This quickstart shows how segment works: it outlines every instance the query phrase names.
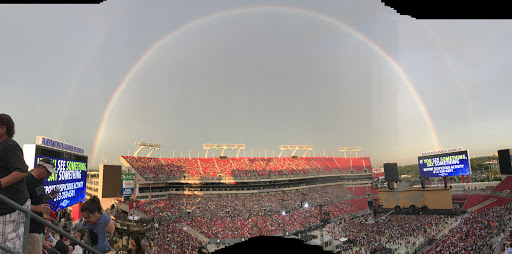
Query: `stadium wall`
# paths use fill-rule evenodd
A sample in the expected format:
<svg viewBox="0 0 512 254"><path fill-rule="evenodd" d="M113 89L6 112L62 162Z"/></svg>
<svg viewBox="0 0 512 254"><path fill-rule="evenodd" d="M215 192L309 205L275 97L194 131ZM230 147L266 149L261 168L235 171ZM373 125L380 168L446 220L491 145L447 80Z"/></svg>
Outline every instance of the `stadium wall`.
<svg viewBox="0 0 512 254"><path fill-rule="evenodd" d="M182 194L193 195L205 195L228 194L242 194L265 193L288 191L306 189L314 188L324 186L343 185L347 185L347 183L338 182L340 183L329 183L313 185L295 187L281 188L271 188L259 190L244 190L222 191L200 191L192 189L185 191L179 191L157 192L151 192L152 199L164 199L172 195L178 195ZM149 198L149 193L145 193L137 192L136 200L144 200ZM372 182L368 181L366 182L358 182L357 184L369 184ZM157 195L162 195L163 197Z"/></svg>

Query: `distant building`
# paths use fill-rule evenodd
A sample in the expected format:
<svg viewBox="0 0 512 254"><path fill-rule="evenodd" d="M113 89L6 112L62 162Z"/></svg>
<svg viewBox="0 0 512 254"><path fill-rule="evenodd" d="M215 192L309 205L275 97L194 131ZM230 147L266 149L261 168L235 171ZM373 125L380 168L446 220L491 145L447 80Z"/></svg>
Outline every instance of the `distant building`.
<svg viewBox="0 0 512 254"><path fill-rule="evenodd" d="M115 198L119 197L121 190L121 181L122 165L108 165L100 164L100 170L89 170L88 174L86 192L86 198L88 199L92 196L98 196L104 209L112 205Z"/></svg>

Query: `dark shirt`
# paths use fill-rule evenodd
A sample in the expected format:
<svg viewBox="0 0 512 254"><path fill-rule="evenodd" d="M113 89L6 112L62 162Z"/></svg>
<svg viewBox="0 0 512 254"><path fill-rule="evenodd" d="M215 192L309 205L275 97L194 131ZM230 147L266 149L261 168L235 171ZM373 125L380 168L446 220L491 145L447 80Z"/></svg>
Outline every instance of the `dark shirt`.
<svg viewBox="0 0 512 254"><path fill-rule="evenodd" d="M69 254L69 246L65 244L65 243L60 240L59 239L55 245L55 249L61 253L62 254Z"/></svg>
<svg viewBox="0 0 512 254"><path fill-rule="evenodd" d="M28 173L28 167L24 159L22 150L18 143L11 138L8 138L0 143L0 179L9 175L14 172ZM1 194L12 200L20 205L24 205L30 197L27 191L24 178L8 186L0 187L0 194ZM12 213L16 211L16 209L12 208L8 205L0 201L0 216Z"/></svg>
<svg viewBox="0 0 512 254"><path fill-rule="evenodd" d="M30 173L25 177L26 186L31 200L31 205L38 205L46 203L46 195L44 187L44 183L36 178ZM44 230L44 225L32 219L30 221L30 226L29 233L43 234ZM41 217L43 217L43 214L38 212L34 212Z"/></svg>
<svg viewBox="0 0 512 254"><path fill-rule="evenodd" d="M128 249L127 253L130 254L144 254L144 250L135 251L135 252L136 253L132 252L132 249Z"/></svg>

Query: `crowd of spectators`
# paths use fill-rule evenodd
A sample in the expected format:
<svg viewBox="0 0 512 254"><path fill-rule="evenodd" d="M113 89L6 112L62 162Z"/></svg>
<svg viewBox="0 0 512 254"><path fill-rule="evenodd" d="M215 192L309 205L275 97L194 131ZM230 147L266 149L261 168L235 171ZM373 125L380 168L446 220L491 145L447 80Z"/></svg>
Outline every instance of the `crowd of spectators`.
<svg viewBox="0 0 512 254"><path fill-rule="evenodd" d="M320 187L301 190L273 192L252 194L208 195L176 195L170 198L161 200L141 201L138 210L162 222L157 231L152 233L152 240L155 245L169 246L161 248L162 253L191 253L199 248L202 243L182 230L183 224L210 239L245 239L260 235L270 235L297 230L320 222L318 204L323 204L323 212L329 211L333 218L360 211L368 208L366 198L353 199L351 194L344 186L339 185L335 186ZM186 241L192 243L187 245Z"/></svg>
<svg viewBox="0 0 512 254"><path fill-rule="evenodd" d="M215 159L216 164L220 174L221 174L228 177L233 175L233 171L234 163L227 159Z"/></svg>
<svg viewBox="0 0 512 254"><path fill-rule="evenodd" d="M216 162L214 161L216 160L208 159L198 159L202 173L202 176L207 177L217 177L217 171L218 171Z"/></svg>
<svg viewBox="0 0 512 254"><path fill-rule="evenodd" d="M197 177L217 177L220 172L223 176L236 177L248 177L261 178L275 176L317 174L348 173L351 169L356 172L363 172L364 168L371 172L371 165L368 157L348 158L313 157L299 158L295 159L287 158L229 158L222 160L218 158L152 158L144 157L122 156L142 177L148 180L166 180L179 178L184 176Z"/></svg>
<svg viewBox="0 0 512 254"><path fill-rule="evenodd" d="M378 246L388 246L396 251L401 247L411 251L423 241L438 234L444 230L450 220L447 216L441 215L389 215L387 216L379 216L376 220L371 220L366 217L361 217L356 219L350 218L346 218L330 225L327 228L327 232L335 239L347 238L352 243L355 253L366 253L374 249Z"/></svg>
<svg viewBox="0 0 512 254"><path fill-rule="evenodd" d="M184 228L180 227L182 221L170 221L158 225L158 228L149 232L147 236L149 240L149 249L152 251L147 251L153 253L176 254L195 254L200 247L206 245L195 237L186 232Z"/></svg>
<svg viewBox="0 0 512 254"><path fill-rule="evenodd" d="M146 179L159 179L163 177L168 179L170 178L177 177L184 173L183 167L181 164L177 165L177 161L173 161L164 159L154 158L142 157L122 156L140 175Z"/></svg>
<svg viewBox="0 0 512 254"><path fill-rule="evenodd" d="M245 239L260 235L272 235L297 230L320 222L318 205L322 204L323 212L329 211L331 218L339 218L368 208L366 197L358 198L353 194L362 194L370 190L369 186L336 186L320 187L298 190L260 193L254 194L205 195L176 195L167 199L140 202L139 210L153 217L159 218L166 223L160 223L160 228L150 234L152 243L161 248L159 253L193 253L204 244L184 229L189 228L210 239ZM439 215L394 215L380 216L374 220L369 220L367 216L356 218L346 217L328 226L327 233L336 239L347 238L353 243L353 253L366 253L378 247L386 246L396 250L412 250L428 239L442 237L424 254L443 253L479 253L484 249L489 247L511 221L512 210L511 203L494 206L490 206L469 214L458 222L450 217Z"/></svg>
<svg viewBox="0 0 512 254"><path fill-rule="evenodd" d="M49 254L59 253L62 254L82 254L83 250L77 243L72 242L64 236L52 230L45 226L43 236L43 249ZM89 245L93 245L92 244L88 230L82 227L82 220L78 221L74 226L72 221L71 214L66 210L58 210L57 213L50 214L50 218L48 220L58 227L63 230L67 233L72 235L79 240Z"/></svg>
<svg viewBox="0 0 512 254"><path fill-rule="evenodd" d="M353 202L358 202L360 203L349 204L359 209L367 209L367 204L363 192L360 193L361 201L348 201L349 197L353 198L354 196L347 188L341 185L335 185L336 186L319 187L301 190L260 193L256 194L203 195L174 195L165 199L151 200L140 201L138 209L143 213L153 217L166 216L173 216L186 213L203 214L218 216L229 214L233 215L258 214L262 214L266 212L280 212L284 209L292 210L299 209L307 203L311 206L319 204L335 204L342 201ZM368 186L359 186L359 188L367 190Z"/></svg>
<svg viewBox="0 0 512 254"><path fill-rule="evenodd" d="M145 201L140 203L140 210L161 222L156 230L152 230L148 235L151 246L157 246L157 253L194 253L205 244L185 230L189 228L210 239L245 239L260 235L270 235L297 230L320 222L318 204L322 203L324 212L328 210L333 218L367 209L366 197L359 200L349 199L350 195L349 191L343 186L329 186L297 191L262 193L247 195L207 195L201 196L187 195L163 200Z"/></svg>
<svg viewBox="0 0 512 254"><path fill-rule="evenodd" d="M511 221L512 210L511 204L508 203L474 212L461 219L458 225L451 230L426 251L423 252L426 254L449 253L481 253L485 248L490 247L491 240L499 237L500 233L504 231Z"/></svg>

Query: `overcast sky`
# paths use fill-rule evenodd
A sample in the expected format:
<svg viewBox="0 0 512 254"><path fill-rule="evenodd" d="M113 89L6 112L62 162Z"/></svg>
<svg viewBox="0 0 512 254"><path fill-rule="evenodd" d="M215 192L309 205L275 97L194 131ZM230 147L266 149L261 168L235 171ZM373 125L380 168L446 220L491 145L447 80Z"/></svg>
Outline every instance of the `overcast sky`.
<svg viewBox="0 0 512 254"><path fill-rule="evenodd" d="M157 157L188 156L204 155L203 143L247 144L246 156L257 156L260 149L269 156L278 155L280 145L313 145L315 155L340 156L339 146L359 146L363 149L357 155L369 156L374 167L386 162L415 163L422 152L445 148L464 147L473 156L487 155L512 146L510 99L512 75L512 22L485 20L416 20L399 15L376 0L288 1L283 2L250 0L182 1L157 0L149 1L109 0L99 5L0 5L0 80L1 90L0 111L11 115L16 123L16 140L21 144L34 144L37 136L46 136L84 148L89 157L89 168L96 168L100 162L119 162L119 155L134 155L136 141L159 143L163 148L152 155Z"/></svg>

